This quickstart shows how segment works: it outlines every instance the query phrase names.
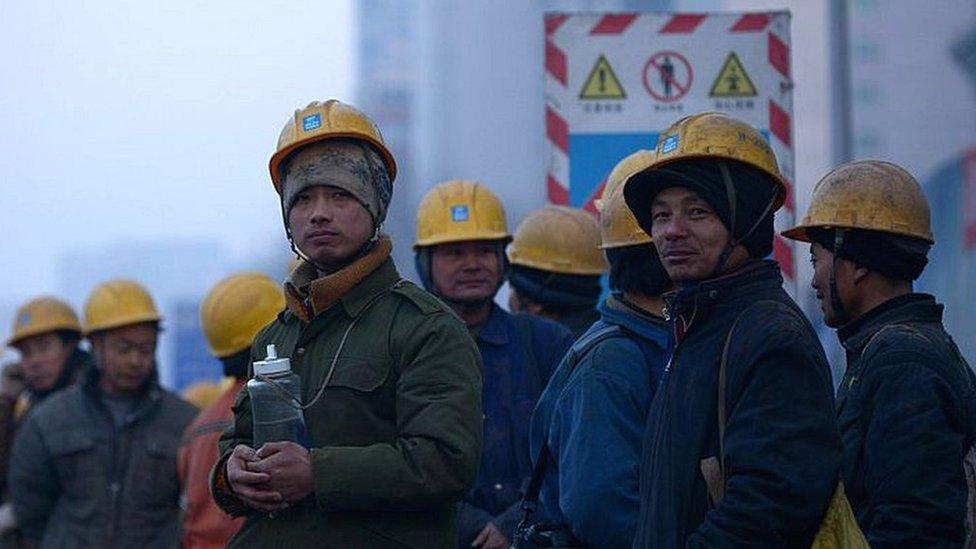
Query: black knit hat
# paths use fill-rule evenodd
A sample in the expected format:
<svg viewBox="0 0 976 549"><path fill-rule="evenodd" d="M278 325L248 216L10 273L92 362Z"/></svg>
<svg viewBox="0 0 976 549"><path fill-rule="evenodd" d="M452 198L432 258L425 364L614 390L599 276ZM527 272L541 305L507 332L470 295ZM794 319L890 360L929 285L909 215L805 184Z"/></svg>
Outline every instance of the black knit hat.
<svg viewBox="0 0 976 549"><path fill-rule="evenodd" d="M928 261L927 256L931 244L921 239L877 231L867 230L844 230L839 250L834 250L836 229L807 229L810 239L840 257L889 278L906 281L914 281L921 275Z"/></svg>
<svg viewBox="0 0 976 549"><path fill-rule="evenodd" d="M548 310L555 312L566 312L594 308L602 292L599 275L578 275L558 273L526 267L521 265L512 265L509 274L509 284L520 294L538 303Z"/></svg>
<svg viewBox="0 0 976 549"><path fill-rule="evenodd" d="M772 252L774 232L773 226L774 210L772 203L780 188L765 172L748 164L726 159L696 158L675 162L663 167L638 173L632 176L625 187L625 199L641 227L650 234L651 230L651 206L656 196L665 189L677 186L692 190L708 203L736 241L744 246L752 257L766 257ZM722 169L727 169L734 196L734 210L730 202L731 197L722 174Z"/></svg>

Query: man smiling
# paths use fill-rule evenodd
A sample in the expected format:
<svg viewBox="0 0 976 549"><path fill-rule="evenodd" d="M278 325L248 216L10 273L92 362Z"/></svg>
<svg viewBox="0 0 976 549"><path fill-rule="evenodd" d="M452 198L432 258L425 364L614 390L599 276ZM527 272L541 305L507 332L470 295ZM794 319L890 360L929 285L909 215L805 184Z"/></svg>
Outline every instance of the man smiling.
<svg viewBox="0 0 976 549"><path fill-rule="evenodd" d="M808 546L815 535L838 480L841 445L833 422L830 371L813 329L783 289L778 264L764 259L773 249L773 212L784 203L786 188L769 145L755 129L725 114L705 113L681 119L661 135L654 164L628 179L624 195L640 226L651 235L664 266L678 290L666 297L666 313L673 325L676 346L649 412L641 474L641 511L635 547L736 546L789 547Z"/></svg>

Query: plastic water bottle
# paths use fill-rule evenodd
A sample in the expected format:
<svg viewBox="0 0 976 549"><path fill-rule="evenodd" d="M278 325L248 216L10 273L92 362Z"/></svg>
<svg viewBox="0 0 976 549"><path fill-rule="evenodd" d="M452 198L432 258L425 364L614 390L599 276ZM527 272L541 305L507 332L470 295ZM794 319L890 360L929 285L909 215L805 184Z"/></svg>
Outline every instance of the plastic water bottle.
<svg viewBox="0 0 976 549"><path fill-rule="evenodd" d="M253 422L253 447L257 449L267 442L290 441L308 447L308 436L302 412L299 408L301 390L299 377L291 371L289 358L278 358L275 344L269 344L267 348L266 360L253 362L254 376L246 385L250 397Z"/></svg>

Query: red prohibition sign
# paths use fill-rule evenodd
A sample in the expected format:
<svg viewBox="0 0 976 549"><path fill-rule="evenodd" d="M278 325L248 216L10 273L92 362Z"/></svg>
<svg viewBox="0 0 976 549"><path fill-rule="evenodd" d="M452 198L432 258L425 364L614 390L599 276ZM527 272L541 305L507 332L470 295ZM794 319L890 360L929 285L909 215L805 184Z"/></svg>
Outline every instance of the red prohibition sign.
<svg viewBox="0 0 976 549"><path fill-rule="evenodd" d="M667 103L678 101L687 94L691 87L693 76L692 67L685 57L675 51L662 51L654 54L649 58L643 69L643 84L647 92L656 100Z"/></svg>

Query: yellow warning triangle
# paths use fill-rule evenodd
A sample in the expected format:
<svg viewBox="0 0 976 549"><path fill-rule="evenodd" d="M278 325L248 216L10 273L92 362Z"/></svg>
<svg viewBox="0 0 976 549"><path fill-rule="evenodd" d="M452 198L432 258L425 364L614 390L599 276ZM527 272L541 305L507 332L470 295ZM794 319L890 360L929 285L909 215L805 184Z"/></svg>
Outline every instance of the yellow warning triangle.
<svg viewBox="0 0 976 549"><path fill-rule="evenodd" d="M580 99L599 100L604 100L625 99L626 95L625 91L606 58L602 55L600 55L589 75L580 93Z"/></svg>
<svg viewBox="0 0 976 549"><path fill-rule="evenodd" d="M757 89L749 77L739 59L735 53L731 52L725 61L709 93L710 97L752 97L757 95Z"/></svg>

